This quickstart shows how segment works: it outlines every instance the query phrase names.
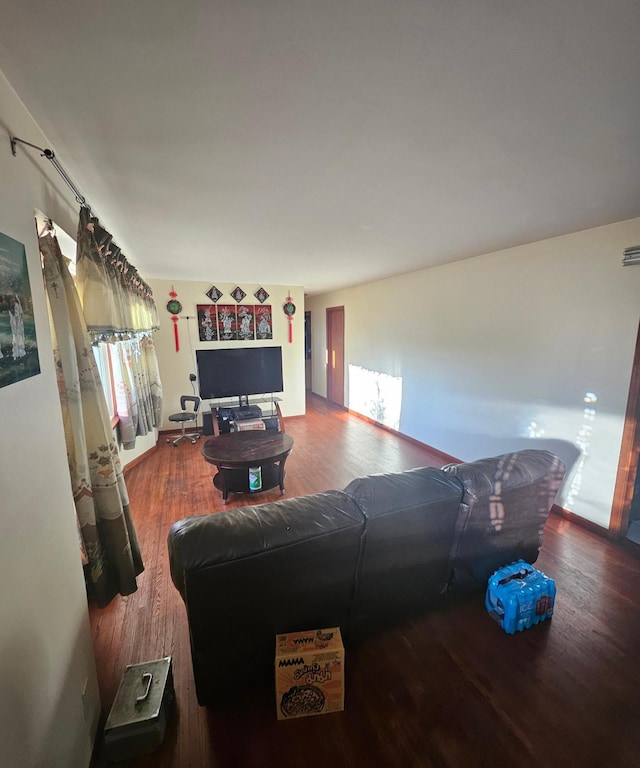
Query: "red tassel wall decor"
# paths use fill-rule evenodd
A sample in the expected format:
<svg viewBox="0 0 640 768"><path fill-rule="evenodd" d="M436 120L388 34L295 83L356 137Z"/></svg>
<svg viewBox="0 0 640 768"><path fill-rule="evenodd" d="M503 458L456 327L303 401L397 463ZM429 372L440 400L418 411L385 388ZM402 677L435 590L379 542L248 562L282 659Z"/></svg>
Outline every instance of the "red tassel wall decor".
<svg viewBox="0 0 640 768"><path fill-rule="evenodd" d="M171 319L173 323L174 330L175 348L177 353L179 350L179 343L178 322L179 318L177 316L182 310L182 305L177 299L177 295L173 286L169 293L170 299L166 306L168 312L172 315Z"/></svg>
<svg viewBox="0 0 640 768"><path fill-rule="evenodd" d="M288 318L289 330L289 343L293 343L293 315L295 314L296 308L292 301L291 297L289 292L286 302L283 307L284 311Z"/></svg>
<svg viewBox="0 0 640 768"><path fill-rule="evenodd" d="M171 319L173 323L174 332L175 346L175 351L178 352L180 348L179 345L178 321L179 318L177 316L173 316Z"/></svg>

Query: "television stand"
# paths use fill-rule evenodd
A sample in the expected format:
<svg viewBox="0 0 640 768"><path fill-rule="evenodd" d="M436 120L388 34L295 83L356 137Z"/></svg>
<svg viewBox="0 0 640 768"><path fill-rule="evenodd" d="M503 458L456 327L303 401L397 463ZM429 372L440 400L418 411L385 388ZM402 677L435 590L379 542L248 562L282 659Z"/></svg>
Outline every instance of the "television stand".
<svg viewBox="0 0 640 768"><path fill-rule="evenodd" d="M203 425L204 435L216 435L234 431L236 426L233 416L233 409L256 405L260 406L262 411L262 420L265 425L266 430L275 430L285 433L285 427L280 407L281 398L274 395L266 395L262 396L238 396L238 398L225 398L210 400L202 405Z"/></svg>

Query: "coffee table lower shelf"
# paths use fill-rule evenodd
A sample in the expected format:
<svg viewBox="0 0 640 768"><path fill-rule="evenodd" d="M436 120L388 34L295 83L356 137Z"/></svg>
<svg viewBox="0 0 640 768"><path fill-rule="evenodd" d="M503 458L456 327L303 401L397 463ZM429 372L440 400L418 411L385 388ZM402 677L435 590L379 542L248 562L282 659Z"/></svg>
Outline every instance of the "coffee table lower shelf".
<svg viewBox="0 0 640 768"><path fill-rule="evenodd" d="M254 493L265 491L278 485L284 494L284 468L286 460L293 446L293 439L287 434L272 430L262 431L237 431L208 438L202 447L201 452L205 460L217 468L217 473L213 479L213 486L221 491L226 503L229 492ZM259 489L250 487L249 469L261 467L262 483Z"/></svg>
<svg viewBox="0 0 640 768"><path fill-rule="evenodd" d="M285 492L284 483L285 473L278 463L261 464L262 485L260 489L251 489L249 483L249 472L247 468L221 468L213 478L213 486L223 493L223 498L226 502L228 492L253 494L263 492L280 485L281 494Z"/></svg>

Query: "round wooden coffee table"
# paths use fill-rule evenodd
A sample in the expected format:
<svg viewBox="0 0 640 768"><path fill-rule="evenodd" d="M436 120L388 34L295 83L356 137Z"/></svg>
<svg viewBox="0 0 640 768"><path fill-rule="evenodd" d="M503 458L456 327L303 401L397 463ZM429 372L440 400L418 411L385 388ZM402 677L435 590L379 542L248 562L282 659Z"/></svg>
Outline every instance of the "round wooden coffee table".
<svg viewBox="0 0 640 768"><path fill-rule="evenodd" d="M223 500L227 502L228 492L254 493L267 490L279 485L282 494L284 492L285 462L293 446L293 439L287 434L274 430L249 430L223 434L208 438L201 447L201 452L206 461L216 466L219 471L213 478L213 485L223 493ZM249 468L261 467L261 488L250 487L249 476Z"/></svg>

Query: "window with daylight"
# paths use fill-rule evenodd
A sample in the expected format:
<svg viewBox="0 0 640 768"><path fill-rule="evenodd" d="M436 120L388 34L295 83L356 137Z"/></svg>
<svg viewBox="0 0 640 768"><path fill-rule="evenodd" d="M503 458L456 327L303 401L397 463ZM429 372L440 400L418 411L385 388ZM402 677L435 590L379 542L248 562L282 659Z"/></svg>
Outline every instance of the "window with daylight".
<svg viewBox="0 0 640 768"><path fill-rule="evenodd" d="M115 394L115 390L113 380L113 374L110 345L104 341L93 345L93 351L100 377L110 418L113 425L117 420L117 416Z"/></svg>

